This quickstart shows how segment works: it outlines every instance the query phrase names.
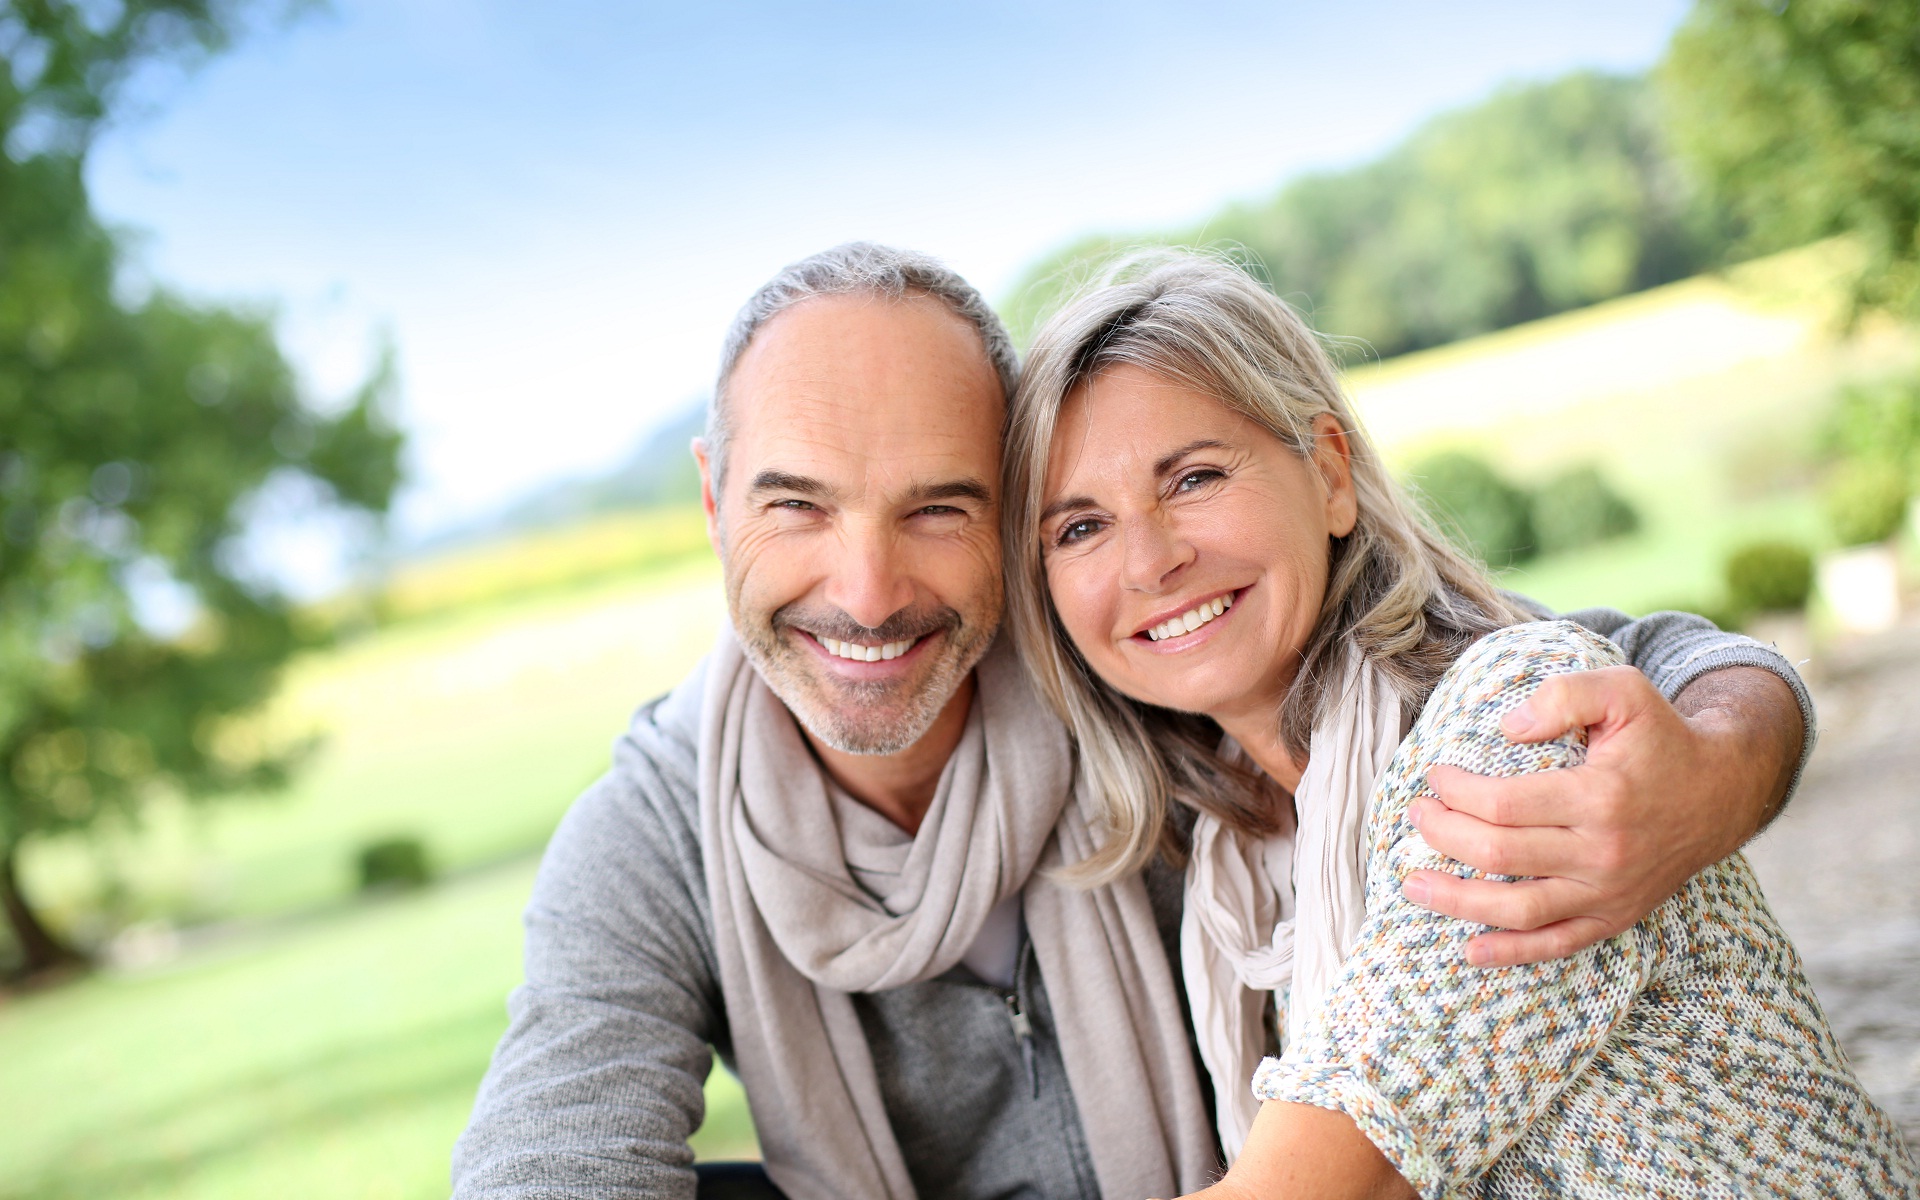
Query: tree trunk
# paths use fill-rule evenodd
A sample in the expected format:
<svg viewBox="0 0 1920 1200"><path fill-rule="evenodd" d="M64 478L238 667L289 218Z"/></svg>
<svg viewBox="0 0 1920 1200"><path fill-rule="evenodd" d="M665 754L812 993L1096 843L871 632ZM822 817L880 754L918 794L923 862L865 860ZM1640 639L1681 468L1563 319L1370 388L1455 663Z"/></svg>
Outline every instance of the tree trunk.
<svg viewBox="0 0 1920 1200"><path fill-rule="evenodd" d="M8 845L0 855L0 907L4 907L9 926L23 956L22 975L31 976L65 966L79 965L85 961L84 957L54 936L39 920L19 888L17 874L17 845Z"/></svg>

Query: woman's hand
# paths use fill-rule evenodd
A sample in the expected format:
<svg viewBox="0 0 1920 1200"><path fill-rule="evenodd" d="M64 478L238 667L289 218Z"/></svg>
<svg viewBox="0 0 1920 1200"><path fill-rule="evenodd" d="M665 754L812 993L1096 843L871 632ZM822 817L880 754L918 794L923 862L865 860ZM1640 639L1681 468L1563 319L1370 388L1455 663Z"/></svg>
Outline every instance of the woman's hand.
<svg viewBox="0 0 1920 1200"><path fill-rule="evenodd" d="M1638 669L1618 667L1554 676L1503 721L1503 731L1515 742L1540 742L1582 725L1588 728L1588 757L1581 767L1493 779L1442 766L1429 772L1428 784L1440 799L1416 800L1409 814L1432 849L1484 872L1533 878L1512 882L1462 879L1436 870L1410 873L1404 885L1408 900L1446 915L1498 928L1466 942L1465 955L1474 965L1501 966L1565 957L1636 924L1700 870L1732 853L1769 820L1783 799L1800 754L1805 725L1792 691L1775 674L1758 668L1734 667L1702 675L1670 706Z"/></svg>

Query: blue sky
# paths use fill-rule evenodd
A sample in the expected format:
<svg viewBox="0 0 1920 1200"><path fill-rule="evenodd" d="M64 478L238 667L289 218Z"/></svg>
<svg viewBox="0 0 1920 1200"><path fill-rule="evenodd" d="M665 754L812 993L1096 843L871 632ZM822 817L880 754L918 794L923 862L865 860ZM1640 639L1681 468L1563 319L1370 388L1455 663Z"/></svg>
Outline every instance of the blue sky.
<svg viewBox="0 0 1920 1200"><path fill-rule="evenodd" d="M142 112L109 131L90 165L97 206L137 235L138 261L150 277L200 296L276 306L287 345L319 397L342 395L364 371L383 333L397 345L413 476L395 526L413 538L491 510L543 481L615 463L660 419L705 392L726 321L755 286L783 263L850 237L890 241L937 253L998 299L1030 261L1074 235L1186 221L1308 169L1349 164L1378 153L1438 110L1475 100L1503 82L1546 77L1581 65L1633 70L1651 64L1687 8L1683 0L1618 0L1604 5L1533 3L1002 3L587 3L582 0L335 0L330 11L259 31L197 73L144 81Z"/></svg>

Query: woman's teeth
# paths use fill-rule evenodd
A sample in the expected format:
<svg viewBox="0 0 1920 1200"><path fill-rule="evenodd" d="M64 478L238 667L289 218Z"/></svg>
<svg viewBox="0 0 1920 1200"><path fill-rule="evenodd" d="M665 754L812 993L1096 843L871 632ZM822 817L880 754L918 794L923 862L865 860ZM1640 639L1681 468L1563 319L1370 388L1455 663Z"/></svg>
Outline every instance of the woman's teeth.
<svg viewBox="0 0 1920 1200"><path fill-rule="evenodd" d="M871 662L895 659L911 649L917 639L891 642L875 646L868 646L819 636L818 641L834 656L853 661Z"/></svg>
<svg viewBox="0 0 1920 1200"><path fill-rule="evenodd" d="M1228 594L1214 599L1150 629L1148 633L1150 640L1157 641L1187 633L1216 618L1232 605L1232 596Z"/></svg>

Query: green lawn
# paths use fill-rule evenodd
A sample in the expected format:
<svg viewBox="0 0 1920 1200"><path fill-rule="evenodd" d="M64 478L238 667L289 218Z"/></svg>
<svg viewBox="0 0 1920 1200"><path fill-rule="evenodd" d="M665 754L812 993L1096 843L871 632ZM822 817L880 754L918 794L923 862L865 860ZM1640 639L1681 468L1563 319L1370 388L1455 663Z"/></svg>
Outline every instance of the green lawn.
<svg viewBox="0 0 1920 1200"><path fill-rule="evenodd" d="M505 1020L504 995L519 981L520 911L531 883L532 861L471 874L416 894L358 903L222 940L155 974L97 977L0 1007L0 1199L108 1198L130 1200L298 1197L308 1200L406 1200L446 1195L449 1152ZM743 1097L731 1077L717 1068L708 1082L710 1114L695 1149L718 1158L754 1153Z"/></svg>
<svg viewBox="0 0 1920 1200"><path fill-rule="evenodd" d="M609 747L638 703L670 688L710 646L723 612L716 565L709 563L383 630L294 669L269 725L280 736L321 735L323 748L293 790L194 813L163 805L137 834L109 837L92 847L73 841L33 847L26 862L27 884L58 919L84 924L112 874L122 878L132 916L194 921L285 913L327 903L352 890L356 850L368 840L401 833L420 836L436 864L452 870L538 851L570 800L608 763Z"/></svg>

